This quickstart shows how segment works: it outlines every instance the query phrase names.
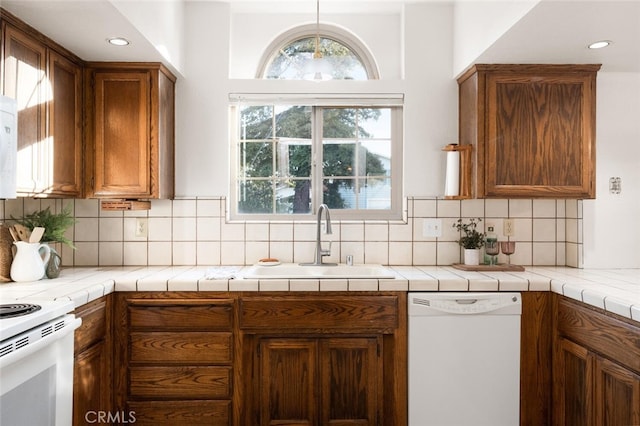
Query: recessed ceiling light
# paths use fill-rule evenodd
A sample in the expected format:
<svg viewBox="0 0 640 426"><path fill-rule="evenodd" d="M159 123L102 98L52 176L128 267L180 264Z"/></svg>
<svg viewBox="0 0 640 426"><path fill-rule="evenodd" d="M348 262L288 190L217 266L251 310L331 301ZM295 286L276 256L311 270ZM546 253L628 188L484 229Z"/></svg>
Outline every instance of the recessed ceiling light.
<svg viewBox="0 0 640 426"><path fill-rule="evenodd" d="M129 40L126 39L122 37L113 37L106 40L110 43L110 44L118 46L125 46L130 44Z"/></svg>
<svg viewBox="0 0 640 426"><path fill-rule="evenodd" d="M609 46L612 42L608 40L601 40L603 41L599 41L592 43L589 45L588 46L589 49L598 49L603 48Z"/></svg>

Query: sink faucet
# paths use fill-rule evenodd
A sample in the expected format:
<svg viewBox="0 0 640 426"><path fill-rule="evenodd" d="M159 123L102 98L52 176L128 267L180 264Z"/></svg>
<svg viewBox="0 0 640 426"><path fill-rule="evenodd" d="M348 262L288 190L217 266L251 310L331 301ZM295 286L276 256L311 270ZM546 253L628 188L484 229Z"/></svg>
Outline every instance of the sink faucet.
<svg viewBox="0 0 640 426"><path fill-rule="evenodd" d="M338 264L334 263L323 263L323 256L330 256L331 252L331 242L329 242L329 249L326 250L322 248L321 233L322 212L325 211L325 218L326 234L332 234L330 214L329 208L326 204L322 204L318 207L317 216L317 233L316 237L315 260L311 263L301 263L302 266L320 265L329 266L334 266Z"/></svg>

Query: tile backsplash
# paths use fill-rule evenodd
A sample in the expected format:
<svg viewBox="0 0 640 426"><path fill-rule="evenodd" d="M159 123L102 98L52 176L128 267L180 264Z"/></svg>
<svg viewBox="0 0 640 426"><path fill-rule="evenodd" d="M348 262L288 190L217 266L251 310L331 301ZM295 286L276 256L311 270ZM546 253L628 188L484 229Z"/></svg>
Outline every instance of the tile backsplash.
<svg viewBox="0 0 640 426"><path fill-rule="evenodd" d="M58 200L26 198L0 201L0 219L10 223L11 219L49 206L55 212L70 204L77 222L67 235L77 248L61 247L64 266L179 265L240 265L251 264L265 257L277 258L284 262L305 262L313 260L316 230L315 220L290 222L273 221L230 222L226 220L226 197L197 197L172 200L153 200L151 211L101 211L99 199ZM448 265L461 261L461 250L456 242L458 235L452 224L459 218L481 217L483 229L492 224L500 240L506 239L502 234L503 218L512 218L515 225L516 252L511 257L512 263L524 265L549 265L582 267L582 202L578 200L502 199L446 200L429 197L407 197L404 206L404 221L333 221L333 235L323 235L323 243L333 239L332 254L327 261L344 262L347 255L352 255L356 263L379 263L389 265ZM443 236L436 238L423 236L424 220L441 219ZM145 218L148 224L146 237L136 237L137 218ZM501 253L498 262L507 261Z"/></svg>

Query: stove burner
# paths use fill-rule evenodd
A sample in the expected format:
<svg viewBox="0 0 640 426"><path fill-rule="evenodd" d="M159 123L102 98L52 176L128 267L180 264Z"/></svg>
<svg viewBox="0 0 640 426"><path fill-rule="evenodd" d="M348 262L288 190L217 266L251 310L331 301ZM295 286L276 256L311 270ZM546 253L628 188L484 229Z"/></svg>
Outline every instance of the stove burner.
<svg viewBox="0 0 640 426"><path fill-rule="evenodd" d="M29 304L2 304L0 307L0 319L17 317L18 316L26 315L41 309L41 305Z"/></svg>

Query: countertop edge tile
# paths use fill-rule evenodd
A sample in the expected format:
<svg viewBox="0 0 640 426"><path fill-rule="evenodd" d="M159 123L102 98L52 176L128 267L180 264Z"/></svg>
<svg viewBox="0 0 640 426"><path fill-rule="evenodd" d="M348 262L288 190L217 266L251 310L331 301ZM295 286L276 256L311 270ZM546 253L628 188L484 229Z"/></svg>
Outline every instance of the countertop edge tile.
<svg viewBox="0 0 640 426"><path fill-rule="evenodd" d="M60 277L56 279L45 279L31 283L0 283L0 300L11 301L29 299L38 300L67 298L74 301L77 307L112 292L151 291L208 291L217 292L240 291L423 291L427 292L486 291L551 291L640 322L640 269L580 269L568 267L541 266L527 267L524 272L501 272L483 273L460 271L448 266L391 266L387 267L395 272L396 279L319 279L279 280L275 282L239 279L204 279L208 266L93 267L63 268Z"/></svg>

